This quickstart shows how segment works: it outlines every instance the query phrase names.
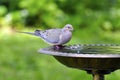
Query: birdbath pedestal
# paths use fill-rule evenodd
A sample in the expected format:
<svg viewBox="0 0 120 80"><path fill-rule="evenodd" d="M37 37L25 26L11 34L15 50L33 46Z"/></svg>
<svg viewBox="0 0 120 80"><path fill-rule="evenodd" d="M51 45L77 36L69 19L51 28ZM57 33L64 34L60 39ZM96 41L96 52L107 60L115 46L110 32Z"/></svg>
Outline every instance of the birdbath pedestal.
<svg viewBox="0 0 120 80"><path fill-rule="evenodd" d="M103 44L83 44L79 45L74 45L66 46L63 48L59 50L55 50L52 46L50 47L44 48L39 50L40 53L51 55L55 57L58 61L65 65L69 67L75 68L87 71L87 73L89 73L93 75L93 80L104 80L104 75L107 74L111 73L111 72L116 70L119 69L120 69L120 45ZM84 79L79 79L82 80Z"/></svg>

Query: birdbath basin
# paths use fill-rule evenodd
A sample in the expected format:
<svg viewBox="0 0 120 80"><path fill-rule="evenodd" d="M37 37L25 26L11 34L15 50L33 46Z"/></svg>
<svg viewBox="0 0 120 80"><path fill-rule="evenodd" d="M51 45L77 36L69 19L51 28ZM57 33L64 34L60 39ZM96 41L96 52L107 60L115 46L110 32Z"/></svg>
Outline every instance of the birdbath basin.
<svg viewBox="0 0 120 80"><path fill-rule="evenodd" d="M104 80L104 76L105 74L109 74L109 73L118 69L120 69L120 45L103 44L80 44L78 45L72 45L66 46L63 48L59 50L55 50L52 46L50 47L44 48L39 50L40 53L51 55L55 57L58 61L67 66L70 67L79 69L84 70L93 75L93 80Z"/></svg>

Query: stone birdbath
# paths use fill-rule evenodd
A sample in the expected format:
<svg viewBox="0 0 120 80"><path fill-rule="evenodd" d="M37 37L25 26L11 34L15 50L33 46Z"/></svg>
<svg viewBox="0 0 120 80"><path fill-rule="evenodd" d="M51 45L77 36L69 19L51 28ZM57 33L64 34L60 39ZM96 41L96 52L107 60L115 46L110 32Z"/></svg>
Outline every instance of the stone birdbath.
<svg viewBox="0 0 120 80"><path fill-rule="evenodd" d="M66 46L63 48L59 50L55 50L53 46L52 46L45 48L39 50L39 53L51 55L55 57L59 62L69 67L76 68L78 69L88 71L86 72L93 75L93 80L104 80L104 76L105 74L109 74L114 71L118 69L120 69L120 45L106 44L80 44L78 45L72 45Z"/></svg>

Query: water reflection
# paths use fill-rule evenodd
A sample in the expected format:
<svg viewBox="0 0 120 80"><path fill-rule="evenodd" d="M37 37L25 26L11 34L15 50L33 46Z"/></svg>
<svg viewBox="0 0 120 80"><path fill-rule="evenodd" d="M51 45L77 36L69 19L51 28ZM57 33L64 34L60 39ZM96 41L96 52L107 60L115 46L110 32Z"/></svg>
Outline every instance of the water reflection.
<svg viewBox="0 0 120 80"><path fill-rule="evenodd" d="M67 46L60 50L58 51L66 53L72 53L85 54L120 54L120 45L117 45L113 44L115 45L111 44L84 44L80 45L81 44L77 45Z"/></svg>

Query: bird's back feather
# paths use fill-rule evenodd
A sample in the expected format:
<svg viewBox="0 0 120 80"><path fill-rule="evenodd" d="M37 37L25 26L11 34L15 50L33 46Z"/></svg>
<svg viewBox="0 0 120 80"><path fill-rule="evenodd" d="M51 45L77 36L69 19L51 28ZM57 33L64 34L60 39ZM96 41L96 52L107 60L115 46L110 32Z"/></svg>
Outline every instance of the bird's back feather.
<svg viewBox="0 0 120 80"><path fill-rule="evenodd" d="M50 29L48 30L40 31L40 37L44 39L45 41L50 43L55 44L59 42L59 36L61 33L61 29Z"/></svg>

